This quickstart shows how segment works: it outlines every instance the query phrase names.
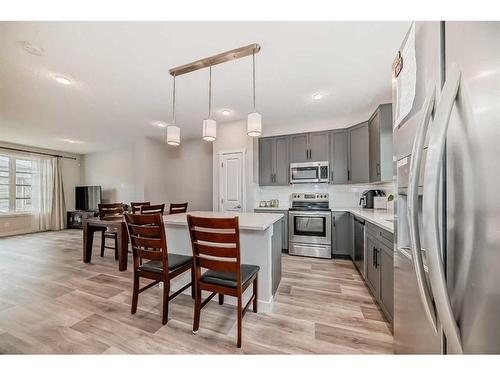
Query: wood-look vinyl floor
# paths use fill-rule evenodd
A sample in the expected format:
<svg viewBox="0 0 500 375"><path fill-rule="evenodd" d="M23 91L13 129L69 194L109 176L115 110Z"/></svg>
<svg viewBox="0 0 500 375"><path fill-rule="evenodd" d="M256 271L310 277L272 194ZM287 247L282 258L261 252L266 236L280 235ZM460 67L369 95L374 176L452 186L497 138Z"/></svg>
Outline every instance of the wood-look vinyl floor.
<svg viewBox="0 0 500 375"><path fill-rule="evenodd" d="M388 325L361 278L349 260L326 260L296 257L284 255L282 280L275 299L273 312L269 314L248 312L243 319L243 344L241 349L236 348L236 312L233 306L211 302L202 310L200 330L197 335L192 335L193 302L189 295L182 295L171 301L168 325L161 325L161 287L152 288L139 295L139 307L136 315L130 315L132 271L119 272L112 250L108 250L104 258L99 257L99 235L95 239L92 263L82 263L82 232L76 229L58 232L48 232L4 238L0 238L0 353L55 353L110 354L141 353L170 354L329 354L392 353L393 340Z"/></svg>

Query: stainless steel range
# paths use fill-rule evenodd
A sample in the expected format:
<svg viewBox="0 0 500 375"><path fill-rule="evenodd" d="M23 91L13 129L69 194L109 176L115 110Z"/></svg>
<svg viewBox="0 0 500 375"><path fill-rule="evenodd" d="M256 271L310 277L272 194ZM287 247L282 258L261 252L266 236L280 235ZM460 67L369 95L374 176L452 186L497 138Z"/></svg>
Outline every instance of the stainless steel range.
<svg viewBox="0 0 500 375"><path fill-rule="evenodd" d="M332 214L329 205L329 197L328 193L293 193L291 196L291 207L289 210L289 254L322 258L331 258L331 226Z"/></svg>

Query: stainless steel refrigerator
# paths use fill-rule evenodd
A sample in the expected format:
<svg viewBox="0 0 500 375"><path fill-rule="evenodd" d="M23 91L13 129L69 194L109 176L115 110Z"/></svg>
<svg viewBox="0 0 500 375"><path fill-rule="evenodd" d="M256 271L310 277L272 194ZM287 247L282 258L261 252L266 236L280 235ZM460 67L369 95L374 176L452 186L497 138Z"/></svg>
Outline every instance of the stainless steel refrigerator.
<svg viewBox="0 0 500 375"><path fill-rule="evenodd" d="M393 64L394 157L397 188L394 275L394 353L500 353L500 22L415 22L411 27Z"/></svg>

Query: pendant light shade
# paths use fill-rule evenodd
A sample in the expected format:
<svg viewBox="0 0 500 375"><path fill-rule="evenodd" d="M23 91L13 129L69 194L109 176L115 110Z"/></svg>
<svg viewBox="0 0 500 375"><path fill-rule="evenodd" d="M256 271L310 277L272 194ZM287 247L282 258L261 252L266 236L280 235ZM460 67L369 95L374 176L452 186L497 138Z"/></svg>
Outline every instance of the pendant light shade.
<svg viewBox="0 0 500 375"><path fill-rule="evenodd" d="M179 146L180 144L180 129L178 126L172 125L168 125L166 131L167 129L167 144L170 145L175 146Z"/></svg>
<svg viewBox="0 0 500 375"><path fill-rule="evenodd" d="M166 129L167 137L167 144L174 146L180 146L180 128L176 124L175 108L176 100L176 84L175 75L173 75L173 86L172 109L172 125L168 125Z"/></svg>
<svg viewBox="0 0 500 375"><path fill-rule="evenodd" d="M252 64L253 72L253 112L248 114L247 121L247 134L252 137L257 137L262 135L262 118L261 114L256 111L256 105L255 82L255 49L252 54L253 60L253 66Z"/></svg>
<svg viewBox="0 0 500 375"><path fill-rule="evenodd" d="M216 137L216 121L212 119L204 119L203 122L203 140L213 142L211 141L215 141Z"/></svg>
<svg viewBox="0 0 500 375"><path fill-rule="evenodd" d="M258 112L255 112L248 114L247 121L247 133L248 135L253 137L257 137L262 135L262 117Z"/></svg>
<svg viewBox="0 0 500 375"><path fill-rule="evenodd" d="M211 142L215 141L216 137L216 121L211 118L211 109L212 97L211 92L212 94L211 86L212 78L211 80L212 74L211 75L212 69L210 65L209 72L209 99L208 118L203 120L203 134L202 136L203 140Z"/></svg>

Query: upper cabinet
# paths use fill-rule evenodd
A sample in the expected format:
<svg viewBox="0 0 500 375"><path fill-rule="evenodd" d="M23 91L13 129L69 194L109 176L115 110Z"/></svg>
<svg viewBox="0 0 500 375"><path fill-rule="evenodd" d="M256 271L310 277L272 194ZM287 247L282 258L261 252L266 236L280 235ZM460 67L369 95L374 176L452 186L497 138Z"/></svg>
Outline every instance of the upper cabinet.
<svg viewBox="0 0 500 375"><path fill-rule="evenodd" d="M348 135L348 183L364 183L369 182L370 176L369 134L368 122L364 122L347 129Z"/></svg>
<svg viewBox="0 0 500 375"><path fill-rule="evenodd" d="M263 186L290 185L290 163L329 161L330 174L329 179L330 184L366 183L371 182L391 181L393 177L392 148L392 111L391 104L382 104L375 111L368 121L343 129L261 138L259 140L259 185Z"/></svg>
<svg viewBox="0 0 500 375"><path fill-rule="evenodd" d="M287 136L280 137L260 138L258 144L259 142L259 186L270 186L289 185L289 137Z"/></svg>
<svg viewBox="0 0 500 375"><path fill-rule="evenodd" d="M330 131L330 157L329 161L330 171L330 184L344 184L348 182L348 138L347 129L339 129Z"/></svg>
<svg viewBox="0 0 500 375"><path fill-rule="evenodd" d="M393 142L392 137L392 104L385 104L380 105L368 121L370 142L369 146L370 170L369 174L370 182L389 181L393 180L393 170L392 155L393 151L392 146Z"/></svg>
<svg viewBox="0 0 500 375"><path fill-rule="evenodd" d="M306 162L323 161L327 161L330 159L329 152L330 154L329 141L329 132L319 132L290 135L290 162L293 163Z"/></svg>

